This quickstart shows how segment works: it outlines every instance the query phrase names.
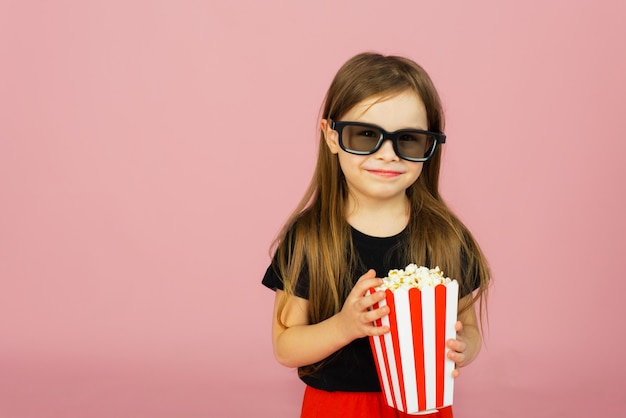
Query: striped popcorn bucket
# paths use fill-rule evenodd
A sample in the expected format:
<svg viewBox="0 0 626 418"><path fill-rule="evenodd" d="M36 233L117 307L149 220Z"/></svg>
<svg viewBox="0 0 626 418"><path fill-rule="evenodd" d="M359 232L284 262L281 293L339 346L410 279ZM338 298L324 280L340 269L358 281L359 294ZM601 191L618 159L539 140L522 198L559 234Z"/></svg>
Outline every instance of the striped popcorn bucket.
<svg viewBox="0 0 626 418"><path fill-rule="evenodd" d="M369 337L382 389L388 405L409 414L432 413L435 409L451 405L453 400L454 379L451 375L456 364L446 356L448 349L445 343L447 339L456 337L455 323L457 319L458 297L458 283L454 280L446 285L442 284L432 287L391 290L386 290L386 299L373 307L390 306L390 314L375 322L377 326L388 325L392 331L382 336Z"/></svg>

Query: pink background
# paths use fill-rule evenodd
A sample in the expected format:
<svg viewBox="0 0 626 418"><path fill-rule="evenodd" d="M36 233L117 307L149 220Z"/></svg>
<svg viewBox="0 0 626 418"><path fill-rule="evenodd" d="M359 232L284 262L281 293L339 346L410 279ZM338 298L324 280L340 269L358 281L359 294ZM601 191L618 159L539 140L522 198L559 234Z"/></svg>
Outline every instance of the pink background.
<svg viewBox="0 0 626 418"><path fill-rule="evenodd" d="M1 1L0 11L0 418L92 417L297 417L303 388L294 372L274 362L269 335L273 293L261 286L271 240L303 192L311 174L316 146L317 112L332 76L345 60L363 49L407 55L421 63L432 75L444 99L448 121L442 184L446 199L477 236L490 260L494 274L487 341L479 359L460 374L454 400L458 417L624 416L624 267L626 224L624 219L626 60L624 50L626 7L622 1L450 2L132 1Z"/></svg>

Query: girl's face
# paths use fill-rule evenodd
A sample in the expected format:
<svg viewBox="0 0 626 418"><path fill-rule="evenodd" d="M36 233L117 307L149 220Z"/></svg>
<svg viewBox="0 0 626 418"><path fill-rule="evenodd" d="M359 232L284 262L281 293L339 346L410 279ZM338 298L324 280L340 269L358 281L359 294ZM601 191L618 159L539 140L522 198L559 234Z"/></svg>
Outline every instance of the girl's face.
<svg viewBox="0 0 626 418"><path fill-rule="evenodd" d="M346 180L351 195L355 197L360 204L390 202L396 201L404 205L405 201L406 190L417 180L423 167L423 163L406 161L396 155L391 140L385 140L380 149L371 155L355 155L342 150L339 144L338 133L330 128L330 121L322 120L322 129L325 133L326 142L331 152L338 155L339 163ZM428 130L426 109L421 99L415 92L408 90L389 98L373 97L364 100L353 107L341 117L339 121L353 121L374 124L389 132L393 132L402 129L413 129Z"/></svg>

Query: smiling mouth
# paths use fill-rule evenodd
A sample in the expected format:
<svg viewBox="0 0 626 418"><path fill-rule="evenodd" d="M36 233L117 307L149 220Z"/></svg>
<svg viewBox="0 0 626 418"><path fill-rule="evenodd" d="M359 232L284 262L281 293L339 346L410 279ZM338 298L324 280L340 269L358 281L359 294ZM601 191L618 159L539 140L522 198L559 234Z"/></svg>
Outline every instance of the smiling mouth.
<svg viewBox="0 0 626 418"><path fill-rule="evenodd" d="M366 170L369 172L375 175L383 177L395 177L401 175L402 173L397 171L381 170Z"/></svg>

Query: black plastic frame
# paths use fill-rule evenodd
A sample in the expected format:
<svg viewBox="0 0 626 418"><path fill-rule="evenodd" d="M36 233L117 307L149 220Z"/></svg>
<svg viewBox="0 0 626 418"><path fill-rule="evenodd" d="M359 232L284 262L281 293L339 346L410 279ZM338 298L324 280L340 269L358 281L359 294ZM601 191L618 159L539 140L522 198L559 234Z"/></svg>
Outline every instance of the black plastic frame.
<svg viewBox="0 0 626 418"><path fill-rule="evenodd" d="M424 162L429 160L434 154L438 145L446 143L446 135L442 133L431 131L427 131L416 129L403 129L392 132L388 132L379 126L367 123L350 121L331 121L330 127L338 133L339 143L340 147L346 152L357 155L370 155L378 151L381 147L384 141L388 139L392 141L394 152L402 159L413 162ZM374 149L367 151L358 151L346 148L343 142L342 135L342 131L345 126L358 126L375 129L380 131L381 135ZM399 135L407 132L414 133L426 134L434 137L435 141L431 151L428 155L422 158L413 158L402 155L399 151L397 143Z"/></svg>

